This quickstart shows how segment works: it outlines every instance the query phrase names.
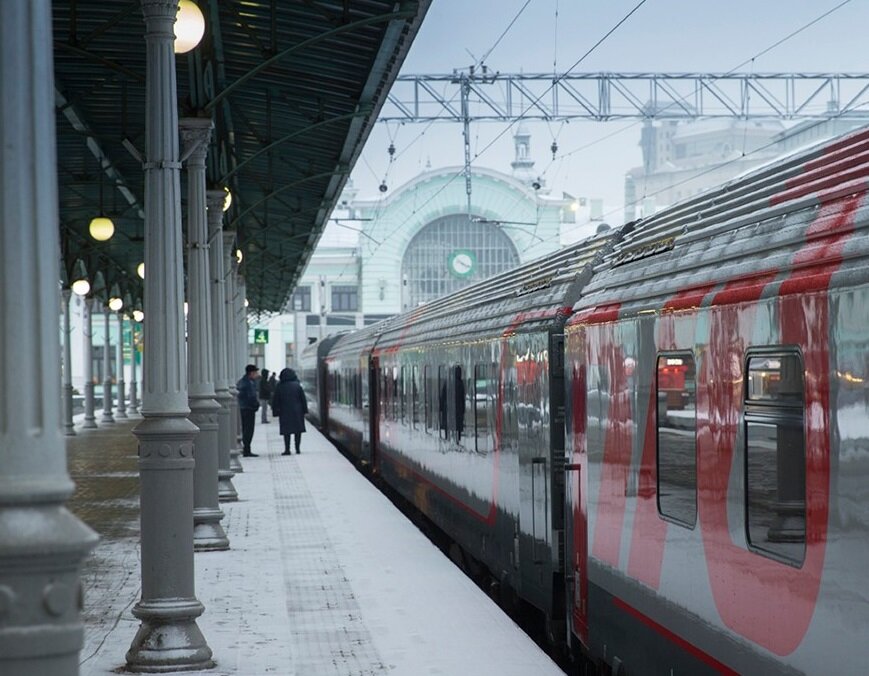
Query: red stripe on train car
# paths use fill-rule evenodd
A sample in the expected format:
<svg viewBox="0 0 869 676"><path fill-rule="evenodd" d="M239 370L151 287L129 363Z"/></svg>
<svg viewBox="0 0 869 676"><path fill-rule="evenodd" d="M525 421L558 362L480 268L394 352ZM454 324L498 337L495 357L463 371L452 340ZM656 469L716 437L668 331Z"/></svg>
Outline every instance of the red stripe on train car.
<svg viewBox="0 0 869 676"><path fill-rule="evenodd" d="M796 650L808 630L820 590L826 547L830 491L829 297L826 293L833 275L840 265L845 242L854 230L854 220L865 195L861 193L843 202L824 202L815 222L806 231L807 244L793 256L794 269L780 286L778 303L782 344L800 346L805 369L806 517L805 555L798 569L747 550L731 540L727 510L728 479L734 461L743 395L741 376L743 358L753 329L754 307L724 306L714 313L710 323L709 357L704 360L697 391L698 421L704 420L698 439L698 493L700 520L711 590L723 622L732 630L779 655L787 655ZM823 264L809 269L800 266L818 255L823 250ZM729 374L738 365L739 379L711 378L714 373ZM819 244L816 238L825 236L827 240Z"/></svg>
<svg viewBox="0 0 869 676"><path fill-rule="evenodd" d="M620 609L655 631L662 636L717 672L729 676L738 676L738 672L728 667L710 655L647 616L617 597L613 597L613 604Z"/></svg>

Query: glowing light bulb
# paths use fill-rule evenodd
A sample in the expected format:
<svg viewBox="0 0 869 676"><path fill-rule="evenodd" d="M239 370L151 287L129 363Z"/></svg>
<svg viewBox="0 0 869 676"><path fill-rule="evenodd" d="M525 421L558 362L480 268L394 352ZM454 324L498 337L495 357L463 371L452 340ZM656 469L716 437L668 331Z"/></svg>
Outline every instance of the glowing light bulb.
<svg viewBox="0 0 869 676"><path fill-rule="evenodd" d="M134 310L132 314L133 318L136 322L142 322L144 318L144 313L140 310Z"/></svg>
<svg viewBox="0 0 869 676"><path fill-rule="evenodd" d="M202 13L196 3L191 0L180 0L179 6L174 27L175 39L174 48L175 54L182 54L190 51L198 45L204 35L205 27L205 21Z"/></svg>
<svg viewBox="0 0 869 676"><path fill-rule="evenodd" d="M123 307L123 300L118 297L114 297L109 300L108 305L111 310L115 312L120 311Z"/></svg>
<svg viewBox="0 0 869 676"><path fill-rule="evenodd" d="M89 233L94 240L101 241L106 241L112 238L115 230L113 222L109 218L102 216L91 219L89 226Z"/></svg>
<svg viewBox="0 0 869 676"><path fill-rule="evenodd" d="M76 295L81 296L86 296L89 292L91 288L89 282L85 279L78 279L71 284L71 289Z"/></svg>
<svg viewBox="0 0 869 676"><path fill-rule="evenodd" d="M137 274L141 279L145 279L145 268L144 261L137 266L136 270Z"/></svg>

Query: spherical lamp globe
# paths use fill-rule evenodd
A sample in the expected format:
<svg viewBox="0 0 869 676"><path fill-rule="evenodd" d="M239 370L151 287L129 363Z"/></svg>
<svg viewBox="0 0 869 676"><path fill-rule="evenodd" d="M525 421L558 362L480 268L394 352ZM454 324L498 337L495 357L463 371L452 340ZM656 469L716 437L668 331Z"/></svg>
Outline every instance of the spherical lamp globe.
<svg viewBox="0 0 869 676"><path fill-rule="evenodd" d="M89 226L89 232L91 237L97 241L107 241L112 238L115 230L113 222L109 218L102 216L91 219Z"/></svg>
<svg viewBox="0 0 869 676"><path fill-rule="evenodd" d="M180 0L179 7L174 27L175 37L174 50L176 54L182 54L190 51L198 45L204 35L205 27L205 21L202 13L197 4L191 0Z"/></svg>
<svg viewBox="0 0 869 676"><path fill-rule="evenodd" d="M73 282L71 286L71 290L77 295L82 297L87 295L90 290L90 286L89 282L85 279L78 279Z"/></svg>
<svg viewBox="0 0 869 676"><path fill-rule="evenodd" d="M115 312L120 311L123 307L123 300L118 297L114 297L109 300L108 305L111 310Z"/></svg>
<svg viewBox="0 0 869 676"><path fill-rule="evenodd" d="M137 274L141 279L145 279L145 268L144 261L137 266L136 270Z"/></svg>

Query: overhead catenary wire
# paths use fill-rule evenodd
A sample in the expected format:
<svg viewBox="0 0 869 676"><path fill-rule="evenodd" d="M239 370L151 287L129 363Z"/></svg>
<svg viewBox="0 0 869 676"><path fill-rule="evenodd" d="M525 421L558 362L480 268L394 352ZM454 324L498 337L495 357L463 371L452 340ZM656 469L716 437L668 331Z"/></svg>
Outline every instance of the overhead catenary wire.
<svg viewBox="0 0 869 676"><path fill-rule="evenodd" d="M599 39L563 73L559 77L553 78L552 84L542 92L539 96L526 106L518 117L512 121L491 141L478 153L473 156L475 160L487 151L518 122L522 120L527 114L559 81L565 77L584 61L601 45L640 9L649 0L641 0ZM458 178L464 175L464 168L450 177L441 187L416 209L413 213L425 206L442 192ZM402 222L382 239L386 242L403 226Z"/></svg>

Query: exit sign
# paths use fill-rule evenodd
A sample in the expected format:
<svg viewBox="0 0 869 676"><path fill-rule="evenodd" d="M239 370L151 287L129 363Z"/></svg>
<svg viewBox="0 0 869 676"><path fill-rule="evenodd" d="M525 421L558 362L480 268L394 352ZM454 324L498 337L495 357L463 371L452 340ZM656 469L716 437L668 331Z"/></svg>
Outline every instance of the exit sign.
<svg viewBox="0 0 869 676"><path fill-rule="evenodd" d="M265 329L254 329L254 344L267 344L269 341L269 330Z"/></svg>

